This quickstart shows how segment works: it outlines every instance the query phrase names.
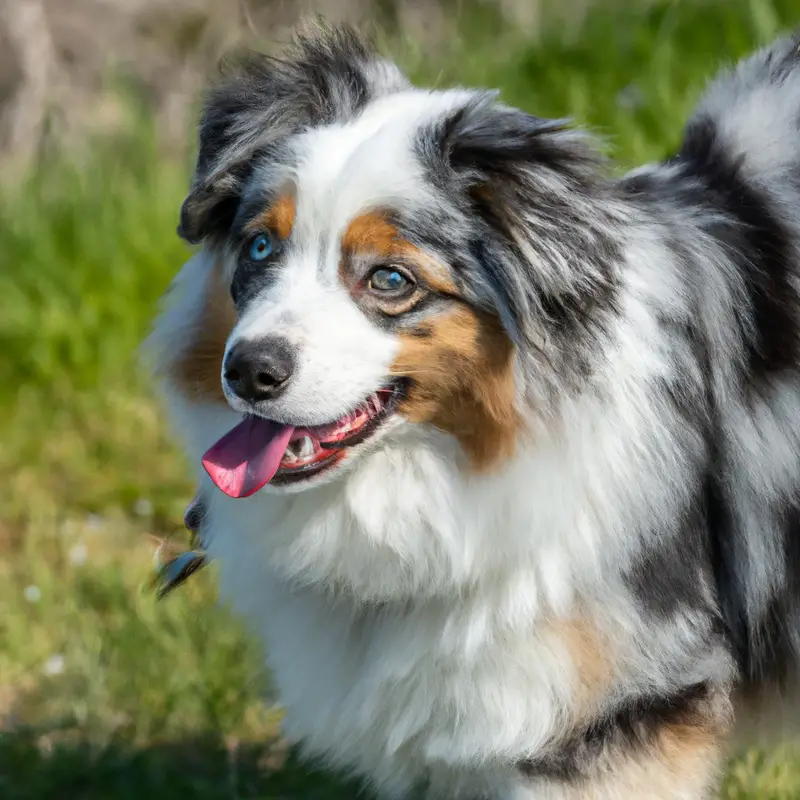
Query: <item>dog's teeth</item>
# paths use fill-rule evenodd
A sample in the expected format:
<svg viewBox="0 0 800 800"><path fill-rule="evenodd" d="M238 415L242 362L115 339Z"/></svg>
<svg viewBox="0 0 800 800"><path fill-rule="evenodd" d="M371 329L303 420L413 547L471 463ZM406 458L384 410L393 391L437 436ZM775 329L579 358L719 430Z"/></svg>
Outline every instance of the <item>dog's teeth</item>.
<svg viewBox="0 0 800 800"><path fill-rule="evenodd" d="M297 443L296 452L298 458L307 458L314 455L315 451L315 447L313 441L309 436L306 436Z"/></svg>

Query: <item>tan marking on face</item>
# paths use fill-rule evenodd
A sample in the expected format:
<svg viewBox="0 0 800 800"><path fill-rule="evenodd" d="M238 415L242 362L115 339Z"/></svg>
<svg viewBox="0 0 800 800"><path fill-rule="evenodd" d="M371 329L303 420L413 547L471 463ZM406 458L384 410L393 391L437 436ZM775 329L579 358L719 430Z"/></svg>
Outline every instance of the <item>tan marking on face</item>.
<svg viewBox="0 0 800 800"><path fill-rule="evenodd" d="M247 225L247 230L253 233L266 229L275 232L281 240L286 240L290 237L294 227L296 212L296 201L294 196L287 193L279 196L274 203Z"/></svg>
<svg viewBox="0 0 800 800"><path fill-rule="evenodd" d="M356 217L350 222L341 239L342 256L339 271L342 282L351 289L354 281L351 267L355 259L361 257L374 263L374 266L388 266L394 262L407 265L413 272L415 277L428 290L451 295L456 293L456 288L451 279L446 268L431 256L404 238L399 230L379 212L370 212Z"/></svg>
<svg viewBox="0 0 800 800"><path fill-rule="evenodd" d="M426 319L413 329L400 333L400 351L391 369L392 375L407 377L412 381L408 396L400 406L400 412L413 422L425 422L456 436L474 468L482 471L498 460L511 454L519 426L519 417L514 406L513 347L498 320L460 304L453 311ZM405 265L418 281L419 293L390 307L373 298L366 300L388 314L399 315L411 309L426 293L435 292L443 296L458 297L458 291L446 267L403 237L400 231L380 212L362 214L352 220L342 236L340 274L343 283L352 291L356 280L352 267L354 260L360 258L376 266Z"/></svg>
<svg viewBox="0 0 800 800"><path fill-rule="evenodd" d="M354 218L349 224L342 236L341 247L343 253L350 255L361 253L366 253L384 256L390 255L403 245L397 228L393 225L380 213L374 212L364 214Z"/></svg>
<svg viewBox="0 0 800 800"><path fill-rule="evenodd" d="M393 375L406 376L413 381L407 397L398 408L411 422L428 423L451 434L459 441L475 470L484 470L512 454L521 423L515 405L515 385L513 371L513 347L498 319L459 304L454 310L427 319L419 328L399 333L400 349L391 369Z"/></svg>
<svg viewBox="0 0 800 800"><path fill-rule="evenodd" d="M221 382L221 367L228 337L236 322L236 314L221 264L217 263L208 277L203 305L195 323L192 340L174 365L173 372L175 383L188 397L214 402L226 403Z"/></svg>

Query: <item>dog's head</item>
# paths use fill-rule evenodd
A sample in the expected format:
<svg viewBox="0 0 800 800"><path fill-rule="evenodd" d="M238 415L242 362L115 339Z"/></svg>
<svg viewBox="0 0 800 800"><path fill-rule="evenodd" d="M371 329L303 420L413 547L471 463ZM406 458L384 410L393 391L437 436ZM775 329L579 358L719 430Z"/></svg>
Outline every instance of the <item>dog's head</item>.
<svg viewBox="0 0 800 800"><path fill-rule="evenodd" d="M543 412L554 396L585 378L606 310L613 305L616 237L609 186L599 174L597 154L584 134L500 104L493 93L461 90L427 91L412 88L396 68L373 53L349 29L321 29L301 37L285 60L258 57L239 67L208 99L200 129L200 148L192 189L182 208L180 231L189 242L203 244L216 260L216 274L195 327L198 346L187 346L172 367L177 384L223 398L244 420L207 454L206 466L216 483L235 497L248 495L265 485L304 488L331 479L366 453L423 424L453 436L466 468L486 469L511 455L531 404Z"/></svg>

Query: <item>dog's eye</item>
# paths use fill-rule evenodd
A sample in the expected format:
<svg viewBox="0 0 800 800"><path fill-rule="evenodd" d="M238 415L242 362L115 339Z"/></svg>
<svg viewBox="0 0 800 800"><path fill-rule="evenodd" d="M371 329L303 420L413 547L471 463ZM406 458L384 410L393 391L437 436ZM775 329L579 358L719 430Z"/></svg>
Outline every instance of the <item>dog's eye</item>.
<svg viewBox="0 0 800 800"><path fill-rule="evenodd" d="M249 255L250 259L257 262L262 261L269 257L273 250L273 243L271 238L267 233L262 233L254 238L250 244L249 249Z"/></svg>
<svg viewBox="0 0 800 800"><path fill-rule="evenodd" d="M414 286L411 281L402 273L395 269L389 268L378 268L370 276L368 283L369 289L375 292L396 295L403 294Z"/></svg>

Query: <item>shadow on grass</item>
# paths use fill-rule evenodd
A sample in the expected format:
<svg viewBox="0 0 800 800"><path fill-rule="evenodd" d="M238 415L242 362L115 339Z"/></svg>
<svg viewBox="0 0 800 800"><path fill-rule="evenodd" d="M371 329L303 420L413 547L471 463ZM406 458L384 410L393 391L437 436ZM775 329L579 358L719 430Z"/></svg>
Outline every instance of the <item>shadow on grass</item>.
<svg viewBox="0 0 800 800"><path fill-rule="evenodd" d="M339 781L302 763L296 754L256 745L227 743L212 735L141 747L120 741L98 747L71 735L52 735L28 732L0 732L0 796L5 800L118 800L228 800L339 800L369 797L358 786Z"/></svg>

